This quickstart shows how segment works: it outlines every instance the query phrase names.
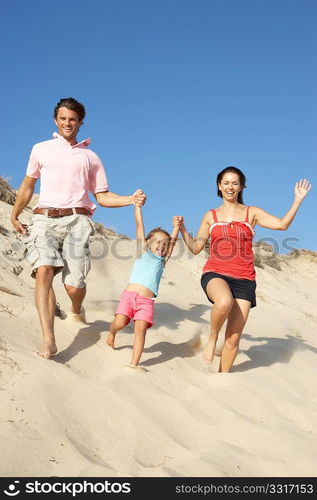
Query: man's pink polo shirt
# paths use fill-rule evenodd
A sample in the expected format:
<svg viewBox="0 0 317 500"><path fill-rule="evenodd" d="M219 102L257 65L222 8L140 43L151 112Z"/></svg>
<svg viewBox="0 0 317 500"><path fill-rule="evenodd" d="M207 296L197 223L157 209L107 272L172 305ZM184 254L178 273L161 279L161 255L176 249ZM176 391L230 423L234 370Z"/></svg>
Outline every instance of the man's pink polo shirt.
<svg viewBox="0 0 317 500"><path fill-rule="evenodd" d="M35 144L32 149L26 173L27 176L41 179L40 195L38 207L54 207L59 208L82 207L87 208L93 212L97 206L89 199L88 193L91 192L93 195L99 192L108 191L108 183L104 167L98 156L91 150L87 148L90 138L72 146L61 136L55 133L54 139Z"/></svg>

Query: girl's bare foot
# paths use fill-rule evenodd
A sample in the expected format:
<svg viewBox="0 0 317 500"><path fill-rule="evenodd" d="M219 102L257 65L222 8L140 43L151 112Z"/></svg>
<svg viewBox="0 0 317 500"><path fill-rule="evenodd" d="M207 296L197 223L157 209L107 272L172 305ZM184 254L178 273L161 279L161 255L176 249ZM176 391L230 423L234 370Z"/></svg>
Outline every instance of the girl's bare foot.
<svg viewBox="0 0 317 500"><path fill-rule="evenodd" d="M114 334L111 332L109 332L106 339L106 344L110 347L114 349L115 345L114 346L115 338L115 334Z"/></svg>

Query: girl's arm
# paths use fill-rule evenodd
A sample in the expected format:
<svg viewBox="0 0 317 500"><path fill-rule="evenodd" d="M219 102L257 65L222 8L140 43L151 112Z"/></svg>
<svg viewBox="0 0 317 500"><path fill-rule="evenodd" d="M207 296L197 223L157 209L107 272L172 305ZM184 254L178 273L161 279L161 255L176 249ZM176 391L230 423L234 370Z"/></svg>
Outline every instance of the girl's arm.
<svg viewBox="0 0 317 500"><path fill-rule="evenodd" d="M171 238L166 256L165 257L165 263L169 260L170 256L171 256L174 249L175 245L176 244L179 231L179 227L178 222L176 219L176 217L173 217L173 230L171 234Z"/></svg>
<svg viewBox="0 0 317 500"><path fill-rule="evenodd" d="M253 223L269 229L278 230L287 230L291 224L294 219L299 208L302 202L311 188L311 185L308 180L304 179L296 183L294 193L295 194L293 203L288 211L284 216L280 218L272 215L266 212L262 209L258 207L251 207L251 211L250 216L253 217Z"/></svg>
<svg viewBox="0 0 317 500"><path fill-rule="evenodd" d="M192 237L185 228L184 221L182 217L179 218L179 227L184 241L187 246L191 252L195 255L201 252L205 246L205 245L209 238L209 233L211 222L211 213L209 210L204 216L197 234L195 238Z"/></svg>
<svg viewBox="0 0 317 500"><path fill-rule="evenodd" d="M136 227L136 233L137 253L137 257L140 257L146 244L145 236L143 219L141 206L135 205L134 213L135 217Z"/></svg>

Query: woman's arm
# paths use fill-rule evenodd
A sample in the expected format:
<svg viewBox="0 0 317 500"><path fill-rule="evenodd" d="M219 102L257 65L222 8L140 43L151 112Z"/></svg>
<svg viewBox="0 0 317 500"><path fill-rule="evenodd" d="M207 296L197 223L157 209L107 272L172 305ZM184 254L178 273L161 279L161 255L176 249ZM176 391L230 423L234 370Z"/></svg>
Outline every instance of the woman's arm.
<svg viewBox="0 0 317 500"><path fill-rule="evenodd" d="M185 243L191 252L195 255L201 252L205 246L206 242L208 241L211 222L211 213L209 210L204 216L197 234L194 239L188 232L185 227L183 217L179 218L179 225L182 236Z"/></svg>
<svg viewBox="0 0 317 500"><path fill-rule="evenodd" d="M295 194L293 203L288 211L284 216L280 218L272 215L266 212L262 209L258 207L251 207L250 215L250 219L254 218L253 219L253 225L257 224L261 226L269 229L278 230L287 230L291 224L294 219L299 208L302 202L311 188L311 185L308 180L304 179L305 180L301 180L295 184L294 194Z"/></svg>

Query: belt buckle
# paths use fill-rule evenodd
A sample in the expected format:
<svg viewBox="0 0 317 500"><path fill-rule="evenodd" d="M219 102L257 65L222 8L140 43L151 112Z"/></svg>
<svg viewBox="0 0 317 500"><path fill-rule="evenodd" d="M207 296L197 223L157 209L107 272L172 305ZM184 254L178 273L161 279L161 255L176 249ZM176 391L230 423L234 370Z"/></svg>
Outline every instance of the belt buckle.
<svg viewBox="0 0 317 500"><path fill-rule="evenodd" d="M58 208L54 208L52 209L51 209L53 213L52 214L50 217L54 217L52 218L58 217L62 217L62 209Z"/></svg>

